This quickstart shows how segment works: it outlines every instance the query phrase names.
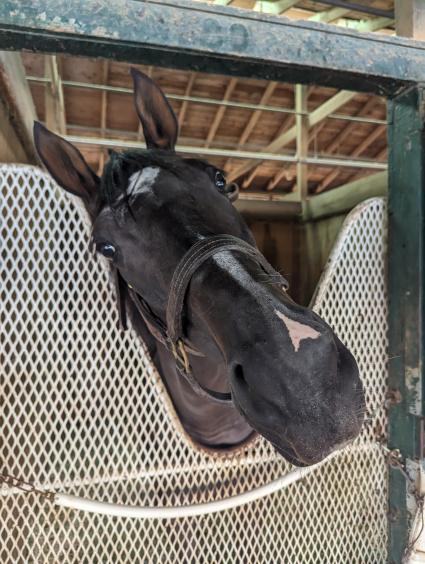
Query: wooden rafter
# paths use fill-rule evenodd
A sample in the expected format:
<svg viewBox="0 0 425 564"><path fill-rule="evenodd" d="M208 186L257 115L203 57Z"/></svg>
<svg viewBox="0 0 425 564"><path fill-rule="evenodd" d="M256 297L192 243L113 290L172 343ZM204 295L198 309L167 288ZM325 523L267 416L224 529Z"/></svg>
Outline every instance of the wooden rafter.
<svg viewBox="0 0 425 564"><path fill-rule="evenodd" d="M101 117L100 121L101 135L103 138L105 134L106 125L107 113L107 91L103 89L101 96ZM106 86L108 82L109 66L109 61L104 59L102 67L102 83ZM105 150L101 148L98 170L98 174L101 174L103 170L105 159Z"/></svg>
<svg viewBox="0 0 425 564"><path fill-rule="evenodd" d="M358 127L357 122L351 122L339 132L335 138L325 147L324 152L326 154L332 153L351 135L355 132ZM375 97L371 97L364 105L355 115L357 117L365 117L376 105L378 101Z"/></svg>
<svg viewBox="0 0 425 564"><path fill-rule="evenodd" d="M343 142L351 135L355 132L358 127L357 122L351 122L343 129L336 136L324 149L323 153L327 155L331 154L340 147ZM372 96L355 115L357 117L366 117L370 112L378 103L378 99ZM338 172L336 168L320 183L316 191L324 191L330 183L336 178Z"/></svg>
<svg viewBox="0 0 425 564"><path fill-rule="evenodd" d="M66 121L63 90L57 55L51 55L45 57L45 77L50 81L46 83L45 94L45 110L46 116L45 121L48 128L62 135L66 135Z"/></svg>
<svg viewBox="0 0 425 564"><path fill-rule="evenodd" d="M290 127L294 125L295 119L294 115L290 114L290 115L285 116L284 120L281 125L275 137L278 138L284 134L288 131ZM246 177L242 183L242 188L246 189L249 188L253 181L259 173L260 167L262 165L258 165L252 170L248 177Z"/></svg>
<svg viewBox="0 0 425 564"><path fill-rule="evenodd" d="M236 148L240 149L247 141L259 120L262 114L262 110L255 110L251 115L243 131L238 140ZM278 84L277 82L271 80L267 85L261 97L259 104L263 105L267 104L274 92ZM231 159L228 159L223 168L227 171L230 165Z"/></svg>
<svg viewBox="0 0 425 564"><path fill-rule="evenodd" d="M296 93L296 109L297 113L296 118L296 126L297 132L296 137L297 155L299 159L306 159L308 152L309 139L308 137L309 133L308 129L309 123L307 102L308 92L308 85L299 85L297 84L295 89ZM308 192L308 165L304 162L298 162L296 166L297 172L296 192L298 197L297 199L302 202L307 198Z"/></svg>
<svg viewBox="0 0 425 564"><path fill-rule="evenodd" d="M388 153L388 148L386 145L384 148L380 150L378 154L374 157L376 161L380 162L381 161L386 160Z"/></svg>
<svg viewBox="0 0 425 564"><path fill-rule="evenodd" d="M25 76L25 71L20 54L16 52L0 52L0 159L4 162L26 162L33 163L37 162L32 133L33 123L37 116L30 89Z"/></svg>
<svg viewBox="0 0 425 564"><path fill-rule="evenodd" d="M180 129L182 128L188 107L189 103L187 100L184 100L180 108L178 115L178 120ZM196 72L190 71L189 79L186 86L184 96L190 96L196 77Z"/></svg>
<svg viewBox="0 0 425 564"><path fill-rule="evenodd" d="M291 164L287 164L282 166L282 167L268 183L266 189L266 190L270 191L275 189L279 184L284 177L287 180L291 180L296 174L296 166ZM320 132L325 126L327 122L323 121L317 125L309 132L308 139L309 146L314 140Z"/></svg>
<svg viewBox="0 0 425 564"><path fill-rule="evenodd" d="M214 138L226 111L226 106L220 106L217 110L214 118L212 122L204 145L205 147L209 147ZM231 78L227 85L225 92L222 99L223 102L227 102L231 96L234 90L237 85L238 79L236 78Z"/></svg>
<svg viewBox="0 0 425 564"><path fill-rule="evenodd" d="M342 90L333 96L309 114L309 127L314 126L352 99L356 94L355 92ZM286 132L278 136L264 148L264 152L276 153L284 147L296 139L297 127L293 126ZM229 181L235 180L250 171L263 161L259 159L251 159L244 163L229 175Z"/></svg>
<svg viewBox="0 0 425 564"><path fill-rule="evenodd" d="M288 10L300 1L298 0L279 0L275 1L269 0L259 0L255 2L253 9L256 11L278 15L284 14Z"/></svg>
<svg viewBox="0 0 425 564"><path fill-rule="evenodd" d="M425 12L423 0L395 0L396 25L397 35L414 38L418 40L425 40Z"/></svg>
<svg viewBox="0 0 425 564"><path fill-rule="evenodd" d="M331 23L341 18L353 10L338 7L334 7L324 11L316 13L308 18L311 21L316 21L324 23Z"/></svg>
<svg viewBox="0 0 425 564"><path fill-rule="evenodd" d="M376 173L348 183L329 191L313 196L306 202L303 215L303 220L316 220L325 217L343 213L351 209L359 203L370 197L385 196L387 192L388 181L387 183L388 174L385 170L384 172Z"/></svg>
<svg viewBox="0 0 425 564"><path fill-rule="evenodd" d="M386 125L380 125L375 127L371 133L349 154L350 158L354 158L359 156L371 145L381 136L385 133L386 129ZM337 168L331 172L324 178L316 189L316 193L320 193L324 191L337 177L340 173L340 170Z"/></svg>

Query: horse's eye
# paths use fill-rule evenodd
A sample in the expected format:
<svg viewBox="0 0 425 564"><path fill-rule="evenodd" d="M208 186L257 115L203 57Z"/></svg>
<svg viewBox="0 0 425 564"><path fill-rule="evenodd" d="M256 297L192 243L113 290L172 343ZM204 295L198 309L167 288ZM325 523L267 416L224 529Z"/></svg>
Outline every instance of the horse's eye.
<svg viewBox="0 0 425 564"><path fill-rule="evenodd" d="M215 176L215 184L218 189L223 190L225 187L226 183L225 179L223 175L220 171L216 171Z"/></svg>
<svg viewBox="0 0 425 564"><path fill-rule="evenodd" d="M103 255L103 256L109 260L111 260L114 258L116 251L115 247L112 244L108 243L101 243L96 245L97 247L97 251Z"/></svg>

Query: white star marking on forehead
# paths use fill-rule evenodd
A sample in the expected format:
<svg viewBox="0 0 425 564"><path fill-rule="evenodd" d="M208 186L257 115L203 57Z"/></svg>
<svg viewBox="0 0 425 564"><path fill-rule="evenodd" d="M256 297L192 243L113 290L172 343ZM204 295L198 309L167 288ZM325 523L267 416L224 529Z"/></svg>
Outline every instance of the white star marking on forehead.
<svg viewBox="0 0 425 564"><path fill-rule="evenodd" d="M132 174L129 179L129 184L127 189L127 193L129 197L133 197L140 193L147 192L151 189L160 171L160 167L146 167L141 170Z"/></svg>
<svg viewBox="0 0 425 564"><path fill-rule="evenodd" d="M281 312L275 309L276 314L283 322L288 330L289 336L294 347L295 352L298 352L300 345L301 341L305 339L317 339L322 334L310 326L303 324L291 319L286 316Z"/></svg>

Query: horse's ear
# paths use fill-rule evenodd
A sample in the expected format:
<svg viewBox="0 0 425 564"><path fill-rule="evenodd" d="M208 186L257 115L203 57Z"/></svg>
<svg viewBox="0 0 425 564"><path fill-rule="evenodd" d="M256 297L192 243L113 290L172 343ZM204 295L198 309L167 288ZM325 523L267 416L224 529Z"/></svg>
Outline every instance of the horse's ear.
<svg viewBox="0 0 425 564"><path fill-rule="evenodd" d="M96 197L100 181L98 177L88 165L78 149L68 142L50 131L38 122L34 122L34 127L33 131L35 147L41 160L51 175L58 184L70 193L80 197L89 205Z"/></svg>
<svg viewBox="0 0 425 564"><path fill-rule="evenodd" d="M134 99L137 112L142 125L147 146L149 148L161 149L173 151L177 140L178 132L178 121L169 103L161 89L146 75L132 67L131 72L134 84Z"/></svg>

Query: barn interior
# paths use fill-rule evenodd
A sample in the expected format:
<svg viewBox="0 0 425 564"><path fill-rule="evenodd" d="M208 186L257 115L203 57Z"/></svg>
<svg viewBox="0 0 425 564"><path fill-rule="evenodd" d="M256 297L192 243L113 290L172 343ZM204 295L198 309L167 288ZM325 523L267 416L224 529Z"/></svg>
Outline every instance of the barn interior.
<svg viewBox="0 0 425 564"><path fill-rule="evenodd" d="M244 521L230 514L213 560L231 561L232 540L265 556L263 561L306 561L353 562L366 555L369 562L379 562L387 547L390 561L399 562L406 547L412 549L408 534L414 512L413 493L419 505L417 538L421 536L421 551L425 554L423 527L423 495L411 485L423 483L423 275L424 161L422 52L425 38L425 10L422 0L196 0L196 11L189 0L146 0L147 11L203 12L215 22L230 22L238 18L249 26L256 13L262 26L280 17L285 34L302 23L302 42L311 38L311 61L304 51L297 69L313 69L319 74L295 79L298 60L262 53L257 42L235 58L229 46L218 54L219 40L206 56L203 35L194 52L172 68L163 61L187 55L187 42L176 46L163 35L161 49L150 36L146 41L158 59L147 61L145 40L119 34L115 3L93 0L78 4L82 14L104 5L106 29L90 27L91 21L69 35L82 36L75 47L56 19L56 5L50 0L36 1L47 9L37 22L22 11L20 21L0 6L0 23L11 35L0 52L0 163L25 163L41 166L33 146L32 125L36 119L77 146L95 172L101 174L110 149L145 148L144 138L132 101L131 65L146 73L164 90L178 118L180 130L177 152L183 156L200 156L225 171L228 180L239 184L240 196L236 203L268 260L289 279L291 296L302 305L310 303L345 218L358 203L390 192L389 214L381 200L375 216L340 250L345 267L333 280L335 292L328 301L316 296L315 305L357 353L370 397L370 419L365 431L367 449L347 463L338 461L301 488L273 514L249 505ZM23 375L40 383L41 394L30 396L20 381L11 393L10 467L29 479L39 475L27 466L27 456L40 432L29 430L18 458L12 439L26 433L25 417L50 425L50 408L64 379L72 392L92 382L93 393L109 385L112 391L111 410L121 422L121 397L126 419L133 402L140 401L139 412L163 418L162 404L149 387L139 395L140 375L135 346L126 333L112 370L91 371L92 351L114 351L118 321L113 321L108 339L95 331L96 347L79 331L76 349L86 363L71 372L65 361L50 393L40 366L50 376L51 358L24 368ZM31 508L21 520L30 524L19 527L8 521L21 555L21 546L30 545L30 553L40 545L54 559L73 542L89 547L80 560L91 559L105 537L113 540L103 547L109 559L118 545L137 557L140 553L178 555L177 561L188 560L184 535L193 530L193 558L215 542L207 534L216 526L210 517L197 521L152 526L128 525L128 536L119 518L107 523L101 537L82 517L74 535L70 519L43 514L46 543ZM150 438L150 429L162 431L180 456L185 447L155 423L140 435L138 426L126 445L116 444L99 417L96 425L80 424L83 438L99 430L99 453L109 455L103 444L111 438L114 465L117 450L129 447L138 455L133 437ZM28 340L16 338L12 323L4 330L11 345L11 373L15 373L14 339L20 345L18 359L34 349L46 350L64 337L62 328L50 334L28 332ZM223 477L214 469L207 477L208 488L225 485L223 496L233 496L237 480L252 486L250 460ZM119 487L89 486L87 498L145 504L132 490L120 498ZM22 318L41 298L26 291L17 299L12 287L19 275L10 274L10 316L15 324L14 304L23 310ZM260 484L278 476L266 450L266 454L252 470ZM7 245L25 248L26 232L9 229ZM88 319L100 300L80 300L75 307ZM58 436L58 455L74 459L81 455ZM323 22L334 50L331 58L317 31ZM134 386L113 387L121 372L134 376ZM99 311L107 320L116 310L107 300ZM278 544L280 552L266 552L267 534ZM99 42L95 59L83 50L88 43ZM377 534L366 511L379 512ZM18 497L10 515L29 507ZM264 79L263 60L278 70ZM170 468L181 460L164 448ZM62 276L62 262L50 271L51 279ZM249 76L249 56L254 59L257 79ZM346 49L355 31L358 52ZM64 392L65 414L75 399ZM137 33L147 27L140 17L135 23ZM251 526L265 522L264 536ZM162 449L153 448L155 461L161 461ZM384 41L391 35L406 37L410 40ZM173 474L163 488L176 488ZM24 204L25 215L32 221L30 205ZM365 43L376 49L368 59ZM390 236L390 247L385 247L387 222ZM387 46L392 57L378 57ZM19 200L9 216L18 216ZM208 68L213 54L220 63ZM122 0L122 4L139 4L138 0ZM81 274L83 286L89 277L84 270ZM88 448L89 468L95 458ZM127 476L130 457L122 465ZM164 33L161 16L155 24ZM388 75L395 81L385 90ZM182 36L186 30L186 22L178 28ZM86 398L83 392L81 402L85 414ZM73 351L64 347L64 359ZM370 295L380 308L371 307ZM356 82L357 91L345 89ZM43 202L32 205L37 213ZM27 187L20 172L17 180ZM46 311L56 306L46 301ZM282 68L295 74L285 77Z"/></svg>
<svg viewBox="0 0 425 564"><path fill-rule="evenodd" d="M236 205L246 218L261 249L271 263L289 278L294 299L305 305L309 302L342 222L348 211L367 197L385 194L387 185L386 101L380 96L318 86L311 86L203 73L196 69L185 71L157 66L135 65L158 83L167 95L179 121L180 132L177 151L186 156L199 155L225 171L227 179L239 183L240 195ZM108 150L144 146L143 134L132 102L132 84L129 64L112 60L32 53L4 53L0 60L0 98L4 124L0 158L2 162L37 162L31 140L31 123L36 119L75 144L95 171L100 174L108 157ZM392 1L324 2L284 0L273 1L217 0L216 4L224 4L293 19L323 22L361 31L388 34L395 34L394 6Z"/></svg>

